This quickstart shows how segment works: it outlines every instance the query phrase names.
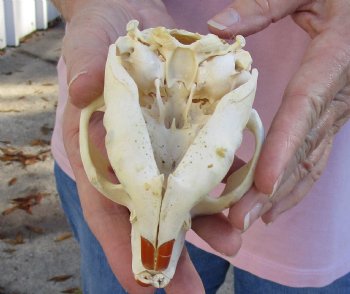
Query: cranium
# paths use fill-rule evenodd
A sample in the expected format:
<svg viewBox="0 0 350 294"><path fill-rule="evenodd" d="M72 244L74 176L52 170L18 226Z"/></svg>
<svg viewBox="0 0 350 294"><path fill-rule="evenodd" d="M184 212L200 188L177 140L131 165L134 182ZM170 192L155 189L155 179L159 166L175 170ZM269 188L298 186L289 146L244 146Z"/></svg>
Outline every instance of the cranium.
<svg viewBox="0 0 350 294"><path fill-rule="evenodd" d="M106 64L104 95L84 109L81 114L80 131L80 145L81 155L87 176L96 189L113 201L125 206L130 210L132 254L132 269L136 279L140 283L157 287L165 287L173 276L184 243L186 231L191 228L191 219L196 215L218 213L236 202L252 185L254 171L264 137L261 121L256 111L252 108L257 82L257 69L251 70L251 58L248 52L242 49L245 42L243 37L238 36L232 45L211 34L202 35L181 30L171 30L161 27L139 31L137 21L131 21L127 26L127 35L119 38L110 48ZM254 155L248 163L229 177L223 194L218 198L209 197L209 192L223 180L233 162L235 153L242 141L242 135L245 127L254 133L256 144ZM106 130L105 144L109 160L105 160L89 143L88 127L91 114L104 107L104 126ZM111 164L120 184L116 184L108 179L108 168Z"/></svg>

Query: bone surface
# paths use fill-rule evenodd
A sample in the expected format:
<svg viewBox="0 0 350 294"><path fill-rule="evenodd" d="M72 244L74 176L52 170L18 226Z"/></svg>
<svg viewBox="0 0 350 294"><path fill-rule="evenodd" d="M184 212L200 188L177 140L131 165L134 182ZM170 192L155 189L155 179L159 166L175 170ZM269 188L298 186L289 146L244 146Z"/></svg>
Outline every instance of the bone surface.
<svg viewBox="0 0 350 294"><path fill-rule="evenodd" d="M191 219L196 215L217 213L229 207L243 196L253 183L253 175L264 137L263 128L258 114L252 107L255 95L258 74L256 69L251 69L252 60L249 53L243 49L246 40L238 35L232 45L212 34L202 35L182 30L171 30L161 27L139 30L137 21L131 21L127 26L127 33L110 46L106 64L104 94L82 111L80 125L80 151L86 173L93 186L112 201L125 206L130 210L132 258L132 269L136 280L141 284L164 288L173 277L184 243L186 231L191 228ZM254 134L256 143L254 155L248 163L228 177L226 188L220 198L213 198L208 195L224 178L232 165L235 154L242 141L243 131L245 127ZM105 111L103 120L106 131L105 143L108 158L104 158L89 140L88 126L92 114L101 109ZM118 185L110 179L110 169L118 179Z"/></svg>

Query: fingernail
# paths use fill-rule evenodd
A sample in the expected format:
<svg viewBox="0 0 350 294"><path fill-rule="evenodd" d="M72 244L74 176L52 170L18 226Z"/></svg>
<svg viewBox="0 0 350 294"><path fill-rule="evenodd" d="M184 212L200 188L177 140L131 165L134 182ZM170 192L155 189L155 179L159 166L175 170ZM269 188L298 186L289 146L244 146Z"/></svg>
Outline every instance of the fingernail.
<svg viewBox="0 0 350 294"><path fill-rule="evenodd" d="M281 183L284 175L284 173L282 173L278 178L275 183L273 187L273 191L272 192L269 196L270 199L273 198L274 195L280 186Z"/></svg>
<svg viewBox="0 0 350 294"><path fill-rule="evenodd" d="M85 74L89 73L86 71L82 71L78 73L73 76L70 81L68 85L68 89L70 87L75 80L77 80L78 77L84 74Z"/></svg>
<svg viewBox="0 0 350 294"><path fill-rule="evenodd" d="M263 205L260 203L258 203L245 215L244 220L243 227L243 231L246 231L249 227L255 220L259 218L262 211Z"/></svg>
<svg viewBox="0 0 350 294"><path fill-rule="evenodd" d="M271 201L268 201L268 202L264 204L262 209L261 212L260 216L264 215L264 214L272 208L273 204Z"/></svg>
<svg viewBox="0 0 350 294"><path fill-rule="evenodd" d="M229 8L217 15L212 19L207 22L209 26L213 27L219 30L224 30L238 22L239 22L240 18L239 14L236 10L232 8Z"/></svg>

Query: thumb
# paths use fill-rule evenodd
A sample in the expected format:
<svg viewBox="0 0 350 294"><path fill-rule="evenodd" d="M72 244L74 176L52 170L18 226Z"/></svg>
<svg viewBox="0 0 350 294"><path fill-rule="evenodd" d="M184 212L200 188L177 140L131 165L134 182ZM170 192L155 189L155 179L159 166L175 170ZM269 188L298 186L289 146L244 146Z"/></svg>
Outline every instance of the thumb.
<svg viewBox="0 0 350 294"><path fill-rule="evenodd" d="M109 45L115 41L118 36L124 33L127 22L134 18L136 14L131 8L117 4L112 7L105 5L87 5L87 7L76 14L69 23L63 42L63 56L67 66L67 82L69 86L69 93L72 103L81 109L102 94L104 78L104 71Z"/></svg>
<svg viewBox="0 0 350 294"><path fill-rule="evenodd" d="M232 4L216 15L208 21L209 30L213 33L223 38L231 38L237 34L248 35L258 32L265 28L269 25L296 11L301 6L310 2L310 0L281 0L277 1L269 0L235 0Z"/></svg>

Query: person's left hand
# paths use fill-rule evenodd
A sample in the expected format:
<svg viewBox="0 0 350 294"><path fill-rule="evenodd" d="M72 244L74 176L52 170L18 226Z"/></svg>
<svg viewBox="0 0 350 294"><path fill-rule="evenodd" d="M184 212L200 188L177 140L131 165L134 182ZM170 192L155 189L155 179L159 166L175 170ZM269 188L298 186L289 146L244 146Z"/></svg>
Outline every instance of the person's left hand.
<svg viewBox="0 0 350 294"><path fill-rule="evenodd" d="M350 119L350 8L349 1L341 0L324 1L314 0L292 0L270 1L236 0L227 9L216 15L208 24L212 32L222 37L230 37L237 34L248 35L259 31L286 16L291 15L296 23L306 31L311 36L312 40L306 51L300 67L290 82L286 90L280 107L274 119L266 139L257 167L255 175L255 185L230 211L230 219L237 228L245 229L256 219L262 215L263 221L269 223L275 220L280 214L294 206L303 199L320 176L326 165L332 146L335 135L342 125Z"/></svg>

